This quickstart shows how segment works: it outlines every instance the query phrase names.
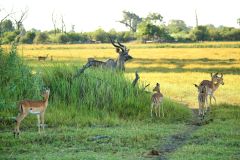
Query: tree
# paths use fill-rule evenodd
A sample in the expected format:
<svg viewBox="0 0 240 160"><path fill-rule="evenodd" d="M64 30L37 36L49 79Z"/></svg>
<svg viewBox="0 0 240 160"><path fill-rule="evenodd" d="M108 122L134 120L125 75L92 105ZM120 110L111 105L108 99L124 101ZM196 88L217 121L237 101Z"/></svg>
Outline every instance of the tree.
<svg viewBox="0 0 240 160"><path fill-rule="evenodd" d="M170 20L168 25L167 28L169 29L170 33L186 32L189 30L184 21L182 20Z"/></svg>
<svg viewBox="0 0 240 160"><path fill-rule="evenodd" d="M204 41L209 40L209 34L208 30L206 26L197 26L199 27L195 27L191 32L191 39L194 41Z"/></svg>
<svg viewBox="0 0 240 160"><path fill-rule="evenodd" d="M101 41L99 42L104 43L109 42L108 33L106 32L101 28L98 29L92 33L92 38L96 41Z"/></svg>
<svg viewBox="0 0 240 160"><path fill-rule="evenodd" d="M151 23L148 22L150 21L143 21L140 25L139 23L138 32L138 37L145 41L148 40L150 40L158 42L167 41L171 41L172 39L172 38L169 34L165 26L161 25L163 26L158 26Z"/></svg>
<svg viewBox="0 0 240 160"><path fill-rule="evenodd" d="M16 30L22 30L23 28L23 22L26 18L28 13L28 8L23 9L25 10L21 10L21 13L19 17L14 16L12 17L15 22Z"/></svg>
<svg viewBox="0 0 240 160"><path fill-rule="evenodd" d="M156 13L149 13L147 17L146 16L146 20L151 22L152 23L156 25L158 25L162 22L163 18L161 15L162 14Z"/></svg>
<svg viewBox="0 0 240 160"><path fill-rule="evenodd" d="M25 35L24 36L20 38L20 42L22 43L31 44L33 43L35 36L36 38L36 33L32 31L27 31Z"/></svg>
<svg viewBox="0 0 240 160"><path fill-rule="evenodd" d="M0 24L0 28L2 33L6 32L10 32L15 30L15 29L11 20L7 19L5 20L1 23Z"/></svg>
<svg viewBox="0 0 240 160"><path fill-rule="evenodd" d="M2 14L0 17L0 25L1 25L3 21L4 21L13 14L14 14L12 11L11 12L6 14L2 17ZM4 11L5 10L0 8L0 13Z"/></svg>
<svg viewBox="0 0 240 160"><path fill-rule="evenodd" d="M16 37L19 33L20 32L15 31L13 32L5 32L3 35L3 39L2 40L3 44L8 44L14 41Z"/></svg>
<svg viewBox="0 0 240 160"><path fill-rule="evenodd" d="M157 34L158 36L160 32L160 28L157 26L148 22L149 21L146 21L142 22L140 25L139 23L138 32L138 36L139 36L145 40L154 40L154 38Z"/></svg>
<svg viewBox="0 0 240 160"><path fill-rule="evenodd" d="M41 44L47 43L49 41L49 37L47 33L45 32L41 32L39 33L35 36L34 43Z"/></svg>
<svg viewBox="0 0 240 160"><path fill-rule="evenodd" d="M138 24L142 22L142 18L141 18L137 15L134 13L132 13L128 11L123 11L123 20L117 21L119 22L125 25L125 26L130 28L130 31L135 32L136 32Z"/></svg>
<svg viewBox="0 0 240 160"><path fill-rule="evenodd" d="M238 17L237 22L240 27L240 18L239 19Z"/></svg>
<svg viewBox="0 0 240 160"><path fill-rule="evenodd" d="M57 19L55 15L54 16L54 11L52 14L52 21L54 28L54 34L56 37L57 31Z"/></svg>
<svg viewBox="0 0 240 160"><path fill-rule="evenodd" d="M208 31L209 36L209 40L214 41L218 41L223 39L223 38L221 34L219 29L217 28L212 24L208 24L207 26L206 24L206 27Z"/></svg>
<svg viewBox="0 0 240 160"><path fill-rule="evenodd" d="M69 38L67 34L58 34L57 39L57 43L61 43L65 44L69 42Z"/></svg>
<svg viewBox="0 0 240 160"><path fill-rule="evenodd" d="M2 14L4 10L5 9L1 9L0 7L0 14L1 12L0 19L0 40L1 42L2 35L4 31L2 27L3 27L2 24L5 20L13 14L12 10L11 12L6 14Z"/></svg>
<svg viewBox="0 0 240 160"><path fill-rule="evenodd" d="M61 16L61 29L62 33L65 33L66 35L66 25L62 14Z"/></svg>

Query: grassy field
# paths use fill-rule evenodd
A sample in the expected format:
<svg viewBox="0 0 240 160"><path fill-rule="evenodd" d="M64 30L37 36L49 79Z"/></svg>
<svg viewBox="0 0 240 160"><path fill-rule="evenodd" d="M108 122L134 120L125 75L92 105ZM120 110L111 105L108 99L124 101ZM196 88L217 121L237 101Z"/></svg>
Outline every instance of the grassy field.
<svg viewBox="0 0 240 160"><path fill-rule="evenodd" d="M134 59L126 63L126 73L122 74L100 70L86 70L83 76L71 81L72 75L86 62L89 57L104 60L118 57L113 48L110 44L54 45L18 45L18 55L24 59L16 59L12 56L1 59L4 55L0 54L0 70L1 75L0 116L0 159L84 159L90 160L109 159L175 159L196 159L205 160L212 159L217 160L240 159L240 129L239 125L240 117L240 87L239 83L240 65L240 42L205 42L203 43L179 44L126 44ZM13 138L12 132L14 124L13 118L17 115L16 103L19 99L26 98L39 99L40 90L43 85L51 88L50 103L46 113L46 133L37 134L36 116L28 116L23 122L21 127L22 133L20 138ZM202 121L188 108L197 108L197 91L192 83L199 83L204 79L210 79L210 72L219 72L224 74L224 85L219 87L215 94L218 104L213 106L211 113L206 117L206 121ZM162 118L150 117L150 94L141 91L143 85L151 83L147 90L151 91L157 81L161 84L161 90L166 98L164 102L166 117ZM139 70L140 78L139 86L135 88L131 87L131 82L134 78L135 70ZM36 57L46 55L50 57L45 61L38 61ZM8 52L12 52L9 46L3 46Z"/></svg>
<svg viewBox="0 0 240 160"><path fill-rule="evenodd" d="M230 159L236 160L240 159L240 129L239 125L240 115L240 106L232 106L227 105L223 106L214 106L212 117L214 121L207 125L198 127L191 135L184 140L183 144L177 146L173 153L169 151L166 153L162 152L162 148L166 148L170 150L172 146L168 144L172 136L181 140L181 134L193 126L182 123L164 123L154 120L146 122L133 121L129 122L118 122L117 124L109 126L103 125L95 125L82 127L80 126L67 125L47 128L46 134L37 134L36 127L33 123L29 126L23 126L23 132L20 139L14 139L12 134L6 127L0 134L0 159L79 159L96 160L101 159L118 160L125 159L129 160L138 159L158 159L161 154L166 154L167 159L180 160L194 160L192 159L206 160L210 159L217 160L223 160ZM154 155L150 154L152 150L158 151L160 155ZM24 122L29 121L29 116ZM178 143L174 140L173 144Z"/></svg>

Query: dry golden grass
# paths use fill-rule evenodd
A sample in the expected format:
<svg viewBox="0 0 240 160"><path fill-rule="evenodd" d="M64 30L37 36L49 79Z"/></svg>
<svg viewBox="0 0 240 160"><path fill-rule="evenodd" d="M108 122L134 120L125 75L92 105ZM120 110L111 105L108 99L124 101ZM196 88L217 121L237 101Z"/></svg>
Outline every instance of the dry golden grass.
<svg viewBox="0 0 240 160"><path fill-rule="evenodd" d="M160 82L162 91L166 97L169 97L173 99L187 104L192 107L197 107L197 91L193 84L194 83L198 84L204 79L210 79L210 72L223 72L225 85L219 87L215 94L218 103L240 104L240 76L239 78L240 70L240 48L154 48L155 44L125 44L130 50L130 54L135 58L127 63L126 66L127 76L133 78L135 70L138 70L142 81L143 82L152 84L149 88L150 91L156 82ZM113 47L109 44L84 44L80 45L19 45L19 53L26 58L28 63L33 66L37 67L42 64L50 63L68 63L80 66L87 61L87 58L92 57L104 60L117 57ZM53 61L39 62L37 60L37 56L43 56L48 54L53 57ZM223 42L219 43L215 42L209 42L207 43L201 43L201 45L208 44L240 44L240 42ZM174 44L178 46L182 44Z"/></svg>

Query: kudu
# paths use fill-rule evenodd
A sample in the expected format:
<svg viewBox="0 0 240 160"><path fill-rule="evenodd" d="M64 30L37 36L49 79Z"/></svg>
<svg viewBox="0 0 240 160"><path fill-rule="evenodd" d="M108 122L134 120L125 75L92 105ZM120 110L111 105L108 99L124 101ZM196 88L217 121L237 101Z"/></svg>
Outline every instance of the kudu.
<svg viewBox="0 0 240 160"><path fill-rule="evenodd" d="M129 49L118 41L117 42L117 43L115 42L109 37L112 44L116 49L116 51L118 54L118 58L116 60L110 59L104 62L102 61L96 60L93 58L88 58L88 61L86 65L85 65L80 69L75 77L79 76L80 74L84 72L84 70L90 67L98 67L114 69L122 71L125 71L125 62L133 58L133 57L128 54L129 50Z"/></svg>

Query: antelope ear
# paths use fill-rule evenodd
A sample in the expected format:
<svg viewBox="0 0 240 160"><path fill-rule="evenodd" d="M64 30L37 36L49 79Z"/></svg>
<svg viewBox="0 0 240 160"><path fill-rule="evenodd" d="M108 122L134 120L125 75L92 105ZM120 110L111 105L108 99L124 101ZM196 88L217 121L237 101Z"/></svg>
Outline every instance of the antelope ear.
<svg viewBox="0 0 240 160"><path fill-rule="evenodd" d="M213 73L210 73L212 79L213 76Z"/></svg>

